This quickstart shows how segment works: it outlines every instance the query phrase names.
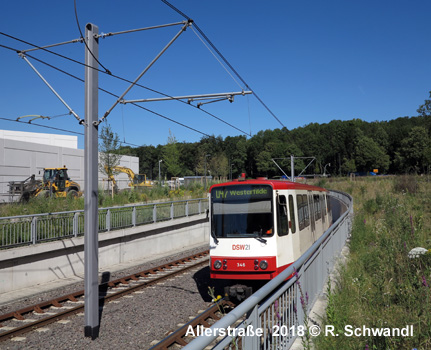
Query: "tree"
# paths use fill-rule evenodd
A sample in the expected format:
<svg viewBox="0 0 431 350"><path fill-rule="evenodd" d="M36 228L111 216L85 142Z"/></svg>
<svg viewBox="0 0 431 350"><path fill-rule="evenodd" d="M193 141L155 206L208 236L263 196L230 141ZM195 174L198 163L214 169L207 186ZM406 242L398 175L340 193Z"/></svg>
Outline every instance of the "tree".
<svg viewBox="0 0 431 350"><path fill-rule="evenodd" d="M417 112L420 113L422 120L422 126L427 130L429 138L430 137L431 137L431 90L429 93L430 99L426 100L424 104L420 106Z"/></svg>
<svg viewBox="0 0 431 350"><path fill-rule="evenodd" d="M227 136L224 142L225 153L228 159L228 164L229 162L231 169L228 168L228 173L232 172L232 178L236 178L239 174L245 172L245 168L247 159L247 141L245 136L237 136L233 137Z"/></svg>
<svg viewBox="0 0 431 350"><path fill-rule="evenodd" d="M211 157L209 164L209 168L213 177L220 176L224 176L225 178L228 174L229 170L229 163L227 158L225 154L224 153L220 153L213 157Z"/></svg>
<svg viewBox="0 0 431 350"><path fill-rule="evenodd" d="M121 154L119 154L120 144L119 138L117 134L111 130L110 124L106 124L108 125L102 127L100 134L99 141L100 139L99 148L99 162L98 166L101 173L106 175L110 179L119 172L113 169L120 164ZM112 196L114 191L114 188L112 188Z"/></svg>
<svg viewBox="0 0 431 350"><path fill-rule="evenodd" d="M383 172L387 170L389 166L390 161L389 157L385 152L381 146L380 146L372 139L363 135L362 131L357 130L357 136L355 140L355 164L359 171L370 171L376 168ZM349 168L352 164L349 164Z"/></svg>
<svg viewBox="0 0 431 350"><path fill-rule="evenodd" d="M269 172L273 170L274 166L274 164L272 161L272 157L270 152L264 150L257 155L256 160L256 166L257 170L260 174L261 175L268 175Z"/></svg>
<svg viewBox="0 0 431 350"><path fill-rule="evenodd" d="M176 144L179 148L180 158L179 158L182 169L182 175L187 176L191 176L195 175L196 167L196 160L198 156L198 143L189 143L184 142Z"/></svg>
<svg viewBox="0 0 431 350"><path fill-rule="evenodd" d="M109 176L119 173L113 170L114 167L119 165L121 158L121 154L119 154L120 144L119 138L117 134L111 130L110 124L106 124L108 125L102 127L100 134L99 153L99 168L100 172L101 172L109 177Z"/></svg>
<svg viewBox="0 0 431 350"><path fill-rule="evenodd" d="M341 167L342 172L348 174L352 172L356 172L357 171L354 159L349 159L344 158L343 161L343 163Z"/></svg>
<svg viewBox="0 0 431 350"><path fill-rule="evenodd" d="M417 111L421 116L426 117L426 116L430 117L431 115L431 99L428 99L429 100L425 100L425 103L419 107ZM431 98L431 90L429 93Z"/></svg>
<svg viewBox="0 0 431 350"><path fill-rule="evenodd" d="M412 170L418 172L424 172L431 163L431 152L430 139L425 128L423 127L414 127L406 138L402 140L401 145L401 151L402 163L404 166L404 170L408 171Z"/></svg>
<svg viewBox="0 0 431 350"><path fill-rule="evenodd" d="M169 129L169 135L167 143L164 147L163 152L163 159L167 170L170 175L177 177L181 173L182 167L180 161L180 153L177 145L177 141L174 135L173 135Z"/></svg>

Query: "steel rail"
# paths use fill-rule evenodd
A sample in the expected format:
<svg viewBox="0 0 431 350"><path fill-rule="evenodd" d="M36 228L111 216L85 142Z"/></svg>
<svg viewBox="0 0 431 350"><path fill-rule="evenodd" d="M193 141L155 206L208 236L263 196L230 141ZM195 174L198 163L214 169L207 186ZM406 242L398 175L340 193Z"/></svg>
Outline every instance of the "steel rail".
<svg viewBox="0 0 431 350"><path fill-rule="evenodd" d="M230 301L224 300L226 299L221 299L213 305L193 319L169 335L161 341L148 350L167 350L172 346L176 344L183 346L187 345L188 343L184 338L190 327L191 326L194 330L201 325L205 327L211 327L207 320L210 319L216 321L220 320L224 315L220 310L221 307L225 313L227 309L233 309L236 305ZM221 314L221 318L216 314Z"/></svg>
<svg viewBox="0 0 431 350"><path fill-rule="evenodd" d="M208 250L149 269L110 281L99 284L99 303L114 300L143 288L157 283L176 275L208 263L208 259L184 267L151 279L146 281L140 281L139 278L147 278L167 271L193 261L204 258L209 254ZM79 298L84 297L84 290L80 290L54 299L20 309L0 316L0 341L8 339L28 332L67 317L83 310L85 306L82 301L82 304L43 318L9 330L1 332L3 322L14 319L21 320L25 320L24 315L34 312L41 315L45 314L45 310L51 307L64 307L64 303L69 302L80 302ZM108 290L115 290L120 284L125 285L129 284L127 288L108 295ZM136 283L136 285L130 285L132 283Z"/></svg>

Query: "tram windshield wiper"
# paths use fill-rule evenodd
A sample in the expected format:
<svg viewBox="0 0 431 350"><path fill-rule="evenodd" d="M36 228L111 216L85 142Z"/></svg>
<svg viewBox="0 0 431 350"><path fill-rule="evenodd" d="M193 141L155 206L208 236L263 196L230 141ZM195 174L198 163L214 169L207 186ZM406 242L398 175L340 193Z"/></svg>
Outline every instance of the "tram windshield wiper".
<svg viewBox="0 0 431 350"><path fill-rule="evenodd" d="M263 238L262 239L263 234L263 230L261 228L259 232L255 232L258 233L258 236L253 238L257 239L260 242L266 244L267 240Z"/></svg>
<svg viewBox="0 0 431 350"><path fill-rule="evenodd" d="M211 235L213 238L216 244L218 245L219 241L216 236L215 232L212 230L211 231Z"/></svg>

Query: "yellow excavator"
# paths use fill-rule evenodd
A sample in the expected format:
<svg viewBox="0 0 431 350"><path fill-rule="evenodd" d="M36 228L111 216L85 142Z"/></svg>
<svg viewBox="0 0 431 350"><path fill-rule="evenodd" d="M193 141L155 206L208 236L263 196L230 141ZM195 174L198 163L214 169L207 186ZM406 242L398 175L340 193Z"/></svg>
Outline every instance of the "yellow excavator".
<svg viewBox="0 0 431 350"><path fill-rule="evenodd" d="M150 187L152 186L152 182L148 180L147 179L145 174L136 174L129 168L121 166L115 166L111 168L112 170L113 171L126 173L129 177L129 181L128 186L132 188L139 187ZM115 179L113 175L111 174L112 175L108 175L110 181L112 181L114 188L117 188L117 184ZM108 168L105 164L105 170L107 174L109 174L108 169Z"/></svg>
<svg viewBox="0 0 431 350"><path fill-rule="evenodd" d="M24 181L13 181L9 182L9 194L13 196L16 195L20 195L19 202L27 202L30 198L37 197L47 197L51 196L60 197L78 197L82 195L79 184L69 178L67 172L66 166L59 168L44 168L42 180L36 180L34 174L32 175Z"/></svg>

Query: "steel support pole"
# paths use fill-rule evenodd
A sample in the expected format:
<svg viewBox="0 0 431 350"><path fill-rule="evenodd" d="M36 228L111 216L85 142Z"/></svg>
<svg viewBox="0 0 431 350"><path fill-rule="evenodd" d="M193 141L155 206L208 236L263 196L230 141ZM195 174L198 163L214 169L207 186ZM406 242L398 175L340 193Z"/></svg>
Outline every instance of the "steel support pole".
<svg viewBox="0 0 431 350"><path fill-rule="evenodd" d="M84 268L85 274L84 278L85 288L85 325L84 332L86 337L91 337L93 340L98 337L100 324L99 313L98 257L98 128L97 124L98 112L98 65L97 61L98 55L98 41L95 37L98 33L98 27L92 24L86 24L86 40L87 44L85 52L85 137L84 167L85 173L85 193L84 197L85 201L84 214L85 221L84 242Z"/></svg>
<svg viewBox="0 0 431 350"><path fill-rule="evenodd" d="M205 185L204 189L205 187L205 194L207 190L207 180L206 175L207 171L206 156L205 157L205 165L204 169L205 173L204 175Z"/></svg>
<svg viewBox="0 0 431 350"><path fill-rule="evenodd" d="M294 157L295 156L291 155L291 181L294 182L295 182L294 167Z"/></svg>
<svg viewBox="0 0 431 350"><path fill-rule="evenodd" d="M159 160L159 185L161 186L161 168L160 167L161 167L160 163L164 160Z"/></svg>

